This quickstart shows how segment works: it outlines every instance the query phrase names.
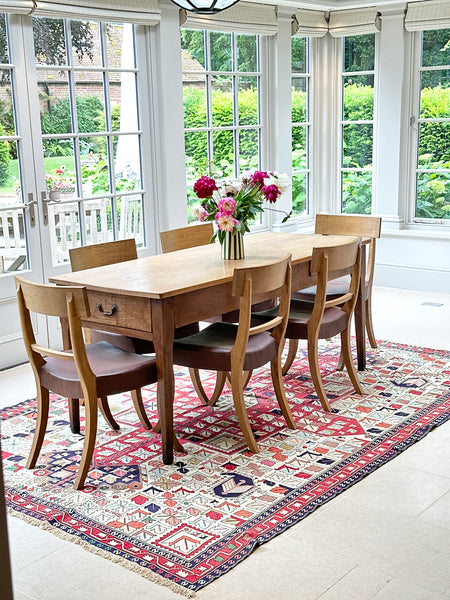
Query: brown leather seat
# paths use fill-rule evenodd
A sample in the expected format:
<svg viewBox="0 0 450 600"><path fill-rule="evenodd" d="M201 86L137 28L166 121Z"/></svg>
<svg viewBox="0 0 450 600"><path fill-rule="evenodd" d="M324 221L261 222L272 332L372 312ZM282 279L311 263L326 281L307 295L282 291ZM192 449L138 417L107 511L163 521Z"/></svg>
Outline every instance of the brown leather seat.
<svg viewBox="0 0 450 600"><path fill-rule="evenodd" d="M284 259L263 266L250 268L235 268L233 278L232 295L240 298L239 324L220 322L211 324L197 334L174 341L173 363L196 369L207 369L223 372L229 371L234 404L240 426L251 452L258 452L259 450L250 425L245 407L243 392L246 371L251 371L270 362L272 379L277 399L288 426L294 430L296 427L285 396L281 374L281 355L290 299L290 255ZM250 323L252 299L255 295L263 294L267 297L277 298L282 290L280 304L269 319L264 324L252 327Z"/></svg>

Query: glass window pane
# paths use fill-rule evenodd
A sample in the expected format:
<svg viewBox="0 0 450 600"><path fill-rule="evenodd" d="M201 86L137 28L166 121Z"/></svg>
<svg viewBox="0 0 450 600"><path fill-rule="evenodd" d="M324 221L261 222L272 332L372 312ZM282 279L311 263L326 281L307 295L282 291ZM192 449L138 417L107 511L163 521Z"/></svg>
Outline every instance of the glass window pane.
<svg viewBox="0 0 450 600"><path fill-rule="evenodd" d="M436 70L438 71L422 72L421 81L420 106L420 118L450 118L450 70Z"/></svg>
<svg viewBox="0 0 450 600"><path fill-rule="evenodd" d="M307 78L293 77L292 80L292 92L291 96L292 106L292 113L291 117L292 123L301 123L307 121Z"/></svg>
<svg viewBox="0 0 450 600"><path fill-rule="evenodd" d="M374 75L362 76L344 77L344 102L343 107L344 113L343 118L350 121L365 120L373 120L374 92Z"/></svg>
<svg viewBox="0 0 450 600"><path fill-rule="evenodd" d="M257 70L257 52L256 35L239 34L236 36L237 44L237 71L256 72Z"/></svg>
<svg viewBox="0 0 450 600"><path fill-rule="evenodd" d="M231 33L210 32L211 71L231 71L232 67L232 56Z"/></svg>
<svg viewBox="0 0 450 600"><path fill-rule="evenodd" d="M248 76L238 78L238 102L239 124L242 125L257 125L259 121L258 108L258 101L257 78Z"/></svg>
<svg viewBox="0 0 450 600"><path fill-rule="evenodd" d="M182 59L183 63L183 70L185 68L189 70L203 70L205 66L204 36L204 32L199 30L194 30L182 29L181 34Z"/></svg>
<svg viewBox="0 0 450 600"><path fill-rule="evenodd" d="M372 171L360 172L344 172L342 174L342 212L352 214L371 214L372 183Z"/></svg>
<svg viewBox="0 0 450 600"><path fill-rule="evenodd" d="M367 71L374 70L375 60L375 34L369 34L365 35L349 36L344 38L344 72Z"/></svg>
<svg viewBox="0 0 450 600"><path fill-rule="evenodd" d="M438 30L423 31L422 35L422 65L425 67L429 66L450 65L450 29L442 29Z"/></svg>
<svg viewBox="0 0 450 600"><path fill-rule="evenodd" d="M306 125L302 127L292 127L292 169L295 170L307 169L307 138L308 130Z"/></svg>
<svg viewBox="0 0 450 600"><path fill-rule="evenodd" d="M307 207L308 173L300 173L298 174L293 174L292 179L292 208L294 216L299 216L307 212Z"/></svg>
<svg viewBox="0 0 450 600"><path fill-rule="evenodd" d="M105 112L104 101L103 78L102 73L93 71L86 72L82 71L75 72L75 91L77 111L77 116L78 132L82 133L86 133L105 130Z"/></svg>
<svg viewBox="0 0 450 600"><path fill-rule="evenodd" d="M0 186L1 204L14 204L21 199L20 191L21 189L17 156L17 145L16 141L0 140ZM0 135L3 135L2 130L2 126L0 123Z"/></svg>
<svg viewBox="0 0 450 600"><path fill-rule="evenodd" d="M6 25L6 13L0 13L0 63L6 64L10 63L9 56L8 40L7 36Z"/></svg>
<svg viewBox="0 0 450 600"><path fill-rule="evenodd" d="M348 124L343 126L343 149L342 166L353 167L364 167L372 165L373 139L373 124Z"/></svg>
<svg viewBox="0 0 450 600"><path fill-rule="evenodd" d="M303 73L307 73L307 39L304 37L296 37L296 36L292 38L292 45L291 68L292 72Z"/></svg>
<svg viewBox="0 0 450 600"><path fill-rule="evenodd" d="M256 130L241 130L239 134L239 150L240 154L239 159L239 171L241 172L246 170L257 169L259 164L259 132Z"/></svg>
<svg viewBox="0 0 450 600"><path fill-rule="evenodd" d="M92 21L70 21L70 32L72 44L72 60L74 65L77 66L101 67L103 62L100 41L100 24Z"/></svg>
<svg viewBox="0 0 450 600"><path fill-rule="evenodd" d="M450 219L450 173L436 173L431 172L427 173L417 173L417 189L416 212L416 217L421 218Z"/></svg>
<svg viewBox="0 0 450 600"><path fill-rule="evenodd" d="M41 130L43 135L50 134L61 134L72 133L72 120L69 96L68 75L67 71L52 71L40 69L37 72L38 87L40 106Z"/></svg>
<svg viewBox="0 0 450 600"><path fill-rule="evenodd" d="M52 199L60 199L61 193L72 193L77 189L74 168L74 156L73 139L56 138L43 140L44 157L44 161L46 177L46 188L48 194L52 193Z"/></svg>
<svg viewBox="0 0 450 600"><path fill-rule="evenodd" d="M207 123L206 79L204 76L198 76L197 81L191 80L192 74L183 73L183 95L184 117L184 122L185 128L192 128L205 127Z"/></svg>
<svg viewBox="0 0 450 600"><path fill-rule="evenodd" d="M15 135L15 126L14 121L12 97L11 74L10 69L0 69L0 135Z"/></svg>
<svg viewBox="0 0 450 600"><path fill-rule="evenodd" d="M112 221L111 200L106 198L99 198L99 199L87 201L83 203L83 209L85 236L85 245L107 242L113 240L113 228Z"/></svg>
<svg viewBox="0 0 450 600"><path fill-rule="evenodd" d="M11 273L17 271L27 269L29 264L26 245L26 223L23 209L16 208L14 209L5 207L2 202L0 206L0 274L7 272Z"/></svg>
<svg viewBox="0 0 450 600"><path fill-rule="evenodd" d="M117 191L131 191L141 188L140 150L139 145L139 137L136 135L122 135L113 138L113 142L115 150L115 185Z"/></svg>
<svg viewBox="0 0 450 600"><path fill-rule="evenodd" d="M214 80L212 84L212 126L214 127L233 126L233 105L232 82L231 77L223 77L219 80Z"/></svg>
<svg viewBox="0 0 450 600"><path fill-rule="evenodd" d="M38 17L32 17L36 65L58 65L62 66L68 64L65 38L64 23L63 19L54 19ZM79 41L80 47L84 44L81 38Z"/></svg>
<svg viewBox="0 0 450 600"><path fill-rule="evenodd" d="M54 266L69 261L69 249L79 246L81 238L80 233L79 213L78 203L74 202L63 203L59 201L48 205L49 232L52 252L52 258Z"/></svg>
<svg viewBox="0 0 450 600"><path fill-rule="evenodd" d="M233 132L229 130L213 131L213 158L214 172L219 178L226 177L234 177L235 173L234 164L234 154L233 150L234 146L233 139Z"/></svg>
<svg viewBox="0 0 450 600"><path fill-rule="evenodd" d="M136 65L135 51L134 47L133 28L132 24L108 23L105 28L106 49L108 68L115 68L134 69Z"/></svg>
<svg viewBox="0 0 450 600"><path fill-rule="evenodd" d="M143 220L142 197L139 193L135 195L123 196L117 200L117 212L120 218L119 221L119 238L122 239L133 237L136 239L137 246L142 246L144 243Z"/></svg>
<svg viewBox="0 0 450 600"><path fill-rule="evenodd" d="M450 168L450 122L434 122L430 123L421 123L419 126L419 166L431 166L434 168ZM436 164L438 162L441 164Z"/></svg>

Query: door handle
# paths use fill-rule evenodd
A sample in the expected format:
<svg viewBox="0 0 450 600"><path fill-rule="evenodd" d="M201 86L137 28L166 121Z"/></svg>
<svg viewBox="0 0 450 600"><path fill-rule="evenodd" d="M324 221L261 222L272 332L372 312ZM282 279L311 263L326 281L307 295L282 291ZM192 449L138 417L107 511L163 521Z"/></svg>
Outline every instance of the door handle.
<svg viewBox="0 0 450 600"><path fill-rule="evenodd" d="M24 207L29 209L31 227L34 227L36 223L35 212L34 207L37 203L37 200L34 199L33 194L34 193L28 193L28 202L24 203Z"/></svg>

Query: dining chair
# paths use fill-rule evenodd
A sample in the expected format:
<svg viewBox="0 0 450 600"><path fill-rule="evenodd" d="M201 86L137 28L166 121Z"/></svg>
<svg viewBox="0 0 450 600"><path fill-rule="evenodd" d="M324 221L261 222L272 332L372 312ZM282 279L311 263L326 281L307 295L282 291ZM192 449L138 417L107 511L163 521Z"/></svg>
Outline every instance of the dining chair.
<svg viewBox="0 0 450 600"><path fill-rule="evenodd" d="M285 337L289 342L288 356L282 370L284 374L288 371L295 357L298 347L298 340L302 339L307 340L307 351L311 375L314 387L324 410L330 412L331 407L324 388L319 368L318 351L318 340L331 338L340 333L341 339L341 351L344 363L355 390L359 394L364 394L352 359L350 341L350 324L357 298L359 285L361 254L361 237L344 245L328 247L318 247L313 249L310 271L312 276L318 276L314 302L291 298L290 310L286 328ZM350 283L346 293L331 300L326 297L328 279L338 275L350 274ZM253 313L253 318L263 322L274 317L274 312L271 310Z"/></svg>
<svg viewBox="0 0 450 600"><path fill-rule="evenodd" d="M28 281L19 276L15 276L20 317L24 343L35 378L37 390L37 422L31 449L26 466L30 469L35 467L43 442L48 420L50 391L67 398L84 399L85 411L85 432L82 453L74 484L75 489L82 489L91 462L96 438L98 405L104 414L110 412L106 399L110 395L138 389L157 381L155 358L125 351L105 341L85 345L81 320L90 316L90 312L86 288L45 285ZM53 348L48 348L36 343L31 317L31 313L67 318L72 349L64 352ZM134 404L142 424L147 429L148 418L142 414L144 410L142 402L137 403L133 397Z"/></svg>
<svg viewBox="0 0 450 600"><path fill-rule="evenodd" d="M175 364L197 369L205 369L220 372L229 372L234 405L240 427L250 450L256 454L260 451L252 431L245 406L243 387L245 372L249 372L270 362L273 386L280 408L289 428L296 429L296 425L291 413L284 391L281 369L281 356L285 331L289 310L291 279L290 255L282 259L262 266L237 268L234 271L231 294L240 301L238 323L220 322L212 323L196 334L175 340L173 348L173 360ZM256 326L251 325L251 308L254 297L262 294L266 297L281 298L270 319Z"/></svg>
<svg viewBox="0 0 450 600"><path fill-rule="evenodd" d="M72 271L76 271L129 261L138 258L136 244L134 238L113 241L69 249L69 255ZM91 343L106 341L125 351L140 354L149 354L154 353L154 346L152 341L112 332L93 329L85 329L85 339ZM132 390L133 403L140 408L138 415L143 426L147 429L153 428L148 419L142 401L141 389ZM79 409L77 400L71 400L71 428L74 433L79 432ZM194 325L175 329L174 335L183 337L198 330ZM109 411L108 422L114 430L119 428ZM106 398L103 408L109 407Z"/></svg>
<svg viewBox="0 0 450 600"><path fill-rule="evenodd" d="M315 233L326 235L341 235L348 236L369 237L368 254L365 269L365 287L359 292L364 294L365 308L365 326L371 348L377 349L377 343L373 328L372 305L372 291L374 276L375 262L376 240L381 236L381 217L353 215L339 215L317 214L315 224ZM349 276L327 282L327 299L332 299L341 296L349 289ZM292 293L294 298L313 301L316 291L316 286ZM342 359L339 365L342 369Z"/></svg>
<svg viewBox="0 0 450 600"><path fill-rule="evenodd" d="M167 253L171 252L208 244L213 236L214 230L212 222L208 222L200 224L166 231L160 233L161 248L163 253ZM217 373L215 386L210 398L205 391L199 370L195 368L190 368L189 373L195 390L202 404L211 406L216 403L221 394L227 378L227 372ZM212 322L222 319L218 317L213 317L207 321ZM197 331L199 331L199 324L197 323L191 326L197 326Z"/></svg>

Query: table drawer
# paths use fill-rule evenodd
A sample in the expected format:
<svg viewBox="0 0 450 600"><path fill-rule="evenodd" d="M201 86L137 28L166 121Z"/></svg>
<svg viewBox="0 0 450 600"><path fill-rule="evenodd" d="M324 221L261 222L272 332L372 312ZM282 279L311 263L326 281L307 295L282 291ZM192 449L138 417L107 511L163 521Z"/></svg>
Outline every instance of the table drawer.
<svg viewBox="0 0 450 600"><path fill-rule="evenodd" d="M125 296L88 290L88 297L91 314L89 321L100 324L151 332L151 322L150 301L143 297ZM104 313L113 313L111 314L102 314L101 310Z"/></svg>

